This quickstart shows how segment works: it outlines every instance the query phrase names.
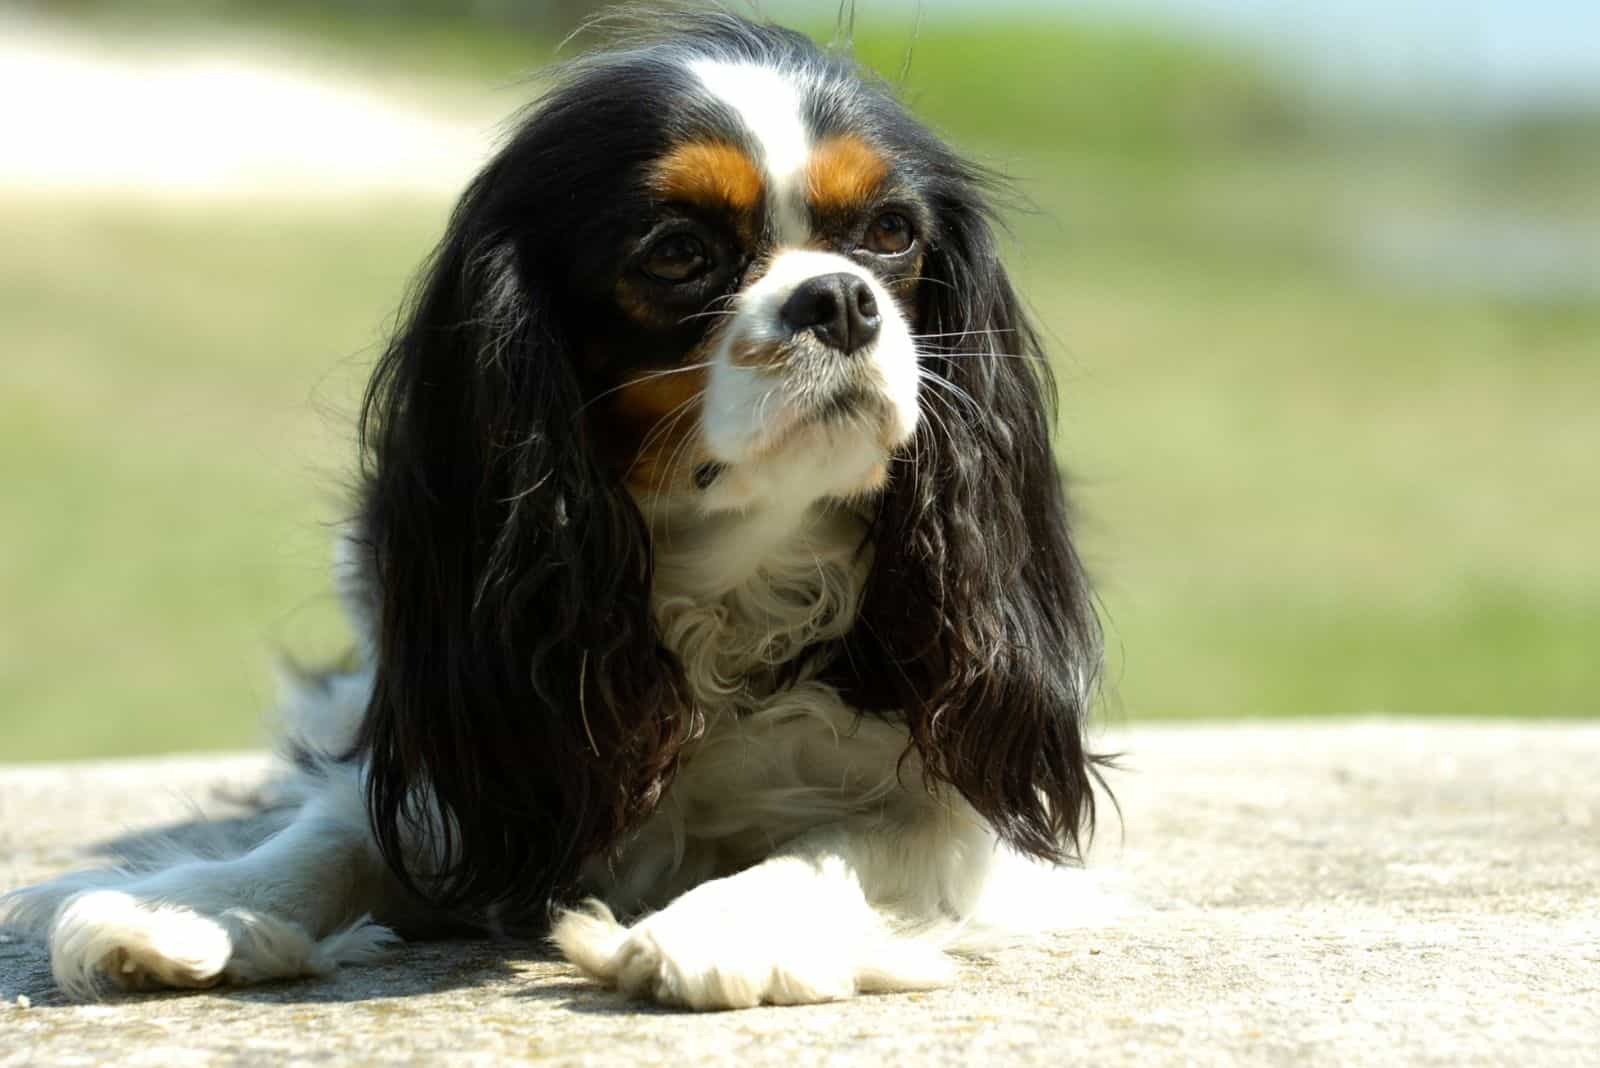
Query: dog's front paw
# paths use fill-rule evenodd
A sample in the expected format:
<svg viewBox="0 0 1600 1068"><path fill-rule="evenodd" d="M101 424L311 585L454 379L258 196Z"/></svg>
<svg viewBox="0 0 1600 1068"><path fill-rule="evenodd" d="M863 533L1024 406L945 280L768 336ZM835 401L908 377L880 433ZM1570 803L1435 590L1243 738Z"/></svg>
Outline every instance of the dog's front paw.
<svg viewBox="0 0 1600 1068"><path fill-rule="evenodd" d="M700 1010L744 1008L761 1004L792 1005L839 1000L859 993L936 988L953 979L954 963L936 947L878 932L821 929L803 922L784 923L784 916L751 917L708 906L716 901L696 901L692 895L626 929L621 926L603 904L595 902L560 917L552 937L567 959L595 978L634 997Z"/></svg>
<svg viewBox="0 0 1600 1068"><path fill-rule="evenodd" d="M107 889L77 894L63 905L48 934L52 969L59 987L72 998L96 998L108 990L137 991L165 988L203 988L219 983L233 953L233 939L223 924L182 907L144 903L126 893Z"/></svg>
<svg viewBox="0 0 1600 1068"><path fill-rule="evenodd" d="M133 992L166 989L201 989L225 982L238 984L328 974L341 965L374 959L396 939L389 930L364 918L318 941L295 923L235 907L212 913L119 890L93 890L66 899L47 932L53 973L63 992L75 999L95 999L109 992Z"/></svg>

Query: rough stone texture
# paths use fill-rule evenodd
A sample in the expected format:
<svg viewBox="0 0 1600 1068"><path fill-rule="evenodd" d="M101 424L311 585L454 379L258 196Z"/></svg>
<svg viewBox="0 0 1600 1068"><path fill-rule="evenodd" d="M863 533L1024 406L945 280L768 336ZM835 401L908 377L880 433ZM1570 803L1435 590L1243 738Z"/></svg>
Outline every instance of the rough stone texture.
<svg viewBox="0 0 1600 1068"><path fill-rule="evenodd" d="M324 981L73 1006L53 992L44 954L34 945L0 942L0 1065L108 1062L135 1065L447 1062L846 1064L1282 1063L1600 1064L1600 726L1382 723L1140 728L1108 740L1129 755L1116 781L1125 821L1105 820L1093 863L1116 871L1132 902L1116 922L967 964L961 984L949 991L699 1016L639 1007L593 987L534 946L460 942L402 947L383 963ZM0 887L20 885L136 845L142 833L192 820L197 809L227 817L267 767L257 756L0 769Z"/></svg>

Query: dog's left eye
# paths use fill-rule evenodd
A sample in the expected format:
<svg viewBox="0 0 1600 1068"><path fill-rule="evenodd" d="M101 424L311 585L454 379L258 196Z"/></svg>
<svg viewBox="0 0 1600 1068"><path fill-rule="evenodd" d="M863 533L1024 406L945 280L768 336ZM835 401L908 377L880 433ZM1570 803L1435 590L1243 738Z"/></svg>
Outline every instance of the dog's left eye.
<svg viewBox="0 0 1600 1068"><path fill-rule="evenodd" d="M704 241L692 234L678 233L663 238L650 248L641 266L645 274L658 281L673 284L682 284L698 279L710 270L712 263L709 251Z"/></svg>
<svg viewBox="0 0 1600 1068"><path fill-rule="evenodd" d="M900 255L909 250L915 239L915 234L912 225L905 215L891 211L880 214L869 223L863 239L863 246L873 253L886 256Z"/></svg>

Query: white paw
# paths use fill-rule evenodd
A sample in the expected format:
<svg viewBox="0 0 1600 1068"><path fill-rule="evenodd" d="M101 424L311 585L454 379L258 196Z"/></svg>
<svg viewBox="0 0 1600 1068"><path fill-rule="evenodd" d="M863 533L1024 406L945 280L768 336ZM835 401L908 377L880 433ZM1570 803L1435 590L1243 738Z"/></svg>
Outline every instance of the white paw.
<svg viewBox="0 0 1600 1068"><path fill-rule="evenodd" d="M49 938L53 974L62 990L73 998L95 998L108 988L128 991L208 987L220 981L234 949L231 936L221 923L181 907L150 905L120 891L100 890L80 894L66 901L53 923Z"/></svg>
<svg viewBox="0 0 1600 1068"><path fill-rule="evenodd" d="M632 996L699 1010L745 1008L761 1004L790 1005L840 1000L860 993L926 989L945 985L954 978L954 962L934 946L875 931L823 929L781 914L751 918L715 906L720 903L691 895L628 928L621 927L606 906L597 901L559 917L551 936L568 960L593 977Z"/></svg>
<svg viewBox="0 0 1600 1068"><path fill-rule="evenodd" d="M240 909L228 909L212 917L183 906L149 901L119 890L98 890L77 894L63 905L50 928L49 941L53 974L62 990L75 999L95 999L109 990L134 991L211 987L223 982L243 983L326 974L342 963L369 961L395 939L389 931L364 919L319 941L294 923Z"/></svg>

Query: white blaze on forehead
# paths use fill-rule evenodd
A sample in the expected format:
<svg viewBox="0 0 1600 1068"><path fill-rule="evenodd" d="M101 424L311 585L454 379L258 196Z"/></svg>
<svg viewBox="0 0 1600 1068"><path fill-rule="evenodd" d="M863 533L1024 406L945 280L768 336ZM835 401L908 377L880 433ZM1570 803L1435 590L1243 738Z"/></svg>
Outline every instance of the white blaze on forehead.
<svg viewBox="0 0 1600 1068"><path fill-rule="evenodd" d="M768 200L780 242L791 244L803 243L810 236L806 199L806 169L812 143L804 120L802 96L793 75L760 65L719 60L697 60L689 68L711 94L736 114L760 150L768 185Z"/></svg>

